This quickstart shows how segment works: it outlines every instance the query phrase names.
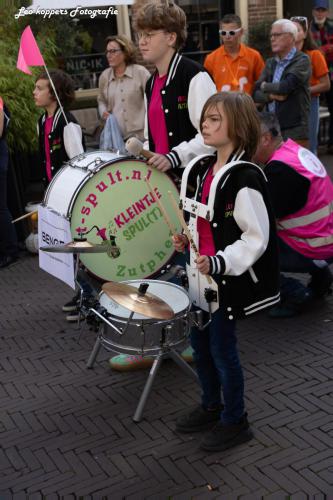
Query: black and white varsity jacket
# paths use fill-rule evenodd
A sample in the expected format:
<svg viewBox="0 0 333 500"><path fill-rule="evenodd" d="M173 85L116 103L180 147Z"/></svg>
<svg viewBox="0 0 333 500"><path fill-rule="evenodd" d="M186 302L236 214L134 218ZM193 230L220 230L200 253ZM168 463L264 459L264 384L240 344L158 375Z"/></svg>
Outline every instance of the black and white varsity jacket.
<svg viewBox="0 0 333 500"><path fill-rule="evenodd" d="M225 317L231 320L235 318L243 318L279 302L280 298L279 287L279 270L275 219L269 196L266 177L259 167L249 164L242 158L237 164L226 169L218 183L214 203L214 214L210 223L212 231L216 252L215 256L210 257L210 273L219 286L219 294L220 306L224 309ZM191 168L187 181L188 185L197 185L197 190L194 200L201 201L203 183L208 172L216 161L216 156L203 156ZM187 197L194 198L188 190ZM208 199L201 202L207 204Z"/></svg>
<svg viewBox="0 0 333 500"><path fill-rule="evenodd" d="M198 63L183 56L176 52L171 61L168 69L166 82L161 94L168 136L170 152L166 155L174 168L186 165L190 160L199 155L213 153L214 149L204 144L202 136L198 133L202 108L208 98L216 92L215 84L204 67ZM148 110L155 80L156 72L147 81L145 92L146 110ZM156 151L147 119L147 112L146 119L145 135L149 141L149 150Z"/></svg>
<svg viewBox="0 0 333 500"><path fill-rule="evenodd" d="M49 135L51 166L52 178L58 170L62 167L65 162L69 160L65 149L63 132L66 125L66 121L59 107L57 109L54 115L51 133ZM37 130L39 137L39 151L43 172L43 183L48 184L46 172L45 138L45 130L44 126L46 117L46 112L39 119L37 125ZM65 114L69 124L71 122L77 123L77 121L73 115L69 112L65 110ZM84 146L84 139L83 141L83 148Z"/></svg>

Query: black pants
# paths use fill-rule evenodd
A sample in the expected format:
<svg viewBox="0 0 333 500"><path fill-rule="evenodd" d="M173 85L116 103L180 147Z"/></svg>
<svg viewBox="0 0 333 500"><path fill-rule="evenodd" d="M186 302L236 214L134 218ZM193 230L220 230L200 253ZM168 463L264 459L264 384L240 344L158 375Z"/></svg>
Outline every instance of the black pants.
<svg viewBox="0 0 333 500"><path fill-rule="evenodd" d="M18 252L17 241L17 237L14 225L11 222L12 218L7 206L7 179L8 157L8 152L6 142L0 139L0 258L2 257L9 256L16 257Z"/></svg>
<svg viewBox="0 0 333 500"><path fill-rule="evenodd" d="M333 145L333 81L331 81L331 87L329 91L325 93L325 96L329 113L330 113L329 132L329 136L328 145Z"/></svg>

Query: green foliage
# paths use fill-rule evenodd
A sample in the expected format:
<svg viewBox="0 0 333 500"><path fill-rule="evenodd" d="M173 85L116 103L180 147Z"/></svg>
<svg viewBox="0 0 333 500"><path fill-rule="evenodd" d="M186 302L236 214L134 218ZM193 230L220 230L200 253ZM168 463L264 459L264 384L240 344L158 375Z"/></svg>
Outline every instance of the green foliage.
<svg viewBox="0 0 333 500"><path fill-rule="evenodd" d="M42 66L30 68L32 75L27 75L16 68L17 59L21 34L26 26L30 25L46 64L49 69L58 67L59 56L70 55L77 52L77 48L81 47L84 52L90 52L92 40L89 34L76 26L68 16L54 16L49 19L45 19L39 15L31 15L17 19L14 17L20 7L31 5L31 0L0 0L0 93L11 113L11 121L8 133L8 144L10 148L25 152L34 151L37 147L36 123L42 111L35 106L32 94L36 76L43 70Z"/></svg>
<svg viewBox="0 0 333 500"><path fill-rule="evenodd" d="M272 23L275 20L269 19L265 19L255 25L250 27L248 37L248 45L253 48L259 51L263 58L265 60L271 56L271 51L270 40L269 36Z"/></svg>
<svg viewBox="0 0 333 500"><path fill-rule="evenodd" d="M52 37L57 48L57 56L61 57L76 54L78 47L82 48L85 53L89 53L92 45L92 37L81 27L76 24L76 19L72 20L69 16L63 15L59 15L44 19L39 16L30 16L29 23L34 33L46 33Z"/></svg>
<svg viewBox="0 0 333 500"><path fill-rule="evenodd" d="M22 2L18 1L13 1L1 12L0 19L0 93L8 107L11 113L11 121L8 133L8 143L10 148L25 152L34 151L37 146L37 142L36 123L40 114L40 110L35 106L32 95L36 75L44 68L39 67L31 68L33 75L28 75L20 71L16 67L20 37L23 30L28 23L30 19L21 18L16 20L14 16ZM39 48L48 67L54 66L56 49L52 37L41 30L39 36L36 37Z"/></svg>

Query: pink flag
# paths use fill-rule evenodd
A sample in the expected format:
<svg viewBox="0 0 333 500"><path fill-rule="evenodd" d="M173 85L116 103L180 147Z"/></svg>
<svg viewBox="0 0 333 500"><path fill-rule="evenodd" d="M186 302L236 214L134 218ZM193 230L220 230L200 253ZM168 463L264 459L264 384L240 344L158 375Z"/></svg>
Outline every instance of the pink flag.
<svg viewBox="0 0 333 500"><path fill-rule="evenodd" d="M33 34L29 25L24 30L21 36L20 46L19 51L17 62L17 68L27 74L32 74L30 70L29 71L29 66L44 66L45 63L39 49Z"/></svg>

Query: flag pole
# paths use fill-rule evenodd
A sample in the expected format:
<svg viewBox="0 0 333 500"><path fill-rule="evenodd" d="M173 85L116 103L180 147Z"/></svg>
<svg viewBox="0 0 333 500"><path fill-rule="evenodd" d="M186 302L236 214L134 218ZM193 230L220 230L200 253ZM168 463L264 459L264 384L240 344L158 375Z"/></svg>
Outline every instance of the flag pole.
<svg viewBox="0 0 333 500"><path fill-rule="evenodd" d="M56 90L54 85L53 80L52 80L48 70L45 64L44 63L44 67L47 74L52 87L54 93L58 103L61 111L63 115L67 125L68 125L68 121L67 119L63 108Z"/></svg>

